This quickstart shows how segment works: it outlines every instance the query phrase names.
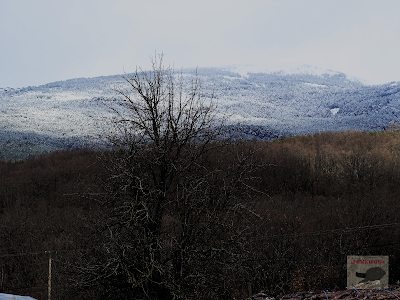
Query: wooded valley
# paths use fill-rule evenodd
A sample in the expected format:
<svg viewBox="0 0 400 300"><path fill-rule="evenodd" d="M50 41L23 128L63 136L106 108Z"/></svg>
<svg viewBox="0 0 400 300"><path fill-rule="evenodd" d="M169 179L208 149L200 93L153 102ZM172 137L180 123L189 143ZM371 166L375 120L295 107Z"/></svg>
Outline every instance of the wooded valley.
<svg viewBox="0 0 400 300"><path fill-rule="evenodd" d="M400 132L368 132L347 131L338 133L327 132L306 136L298 136L270 141L239 142L219 148L219 155L226 153L226 169L234 162L229 153L245 153L254 152L253 159L258 168L252 171L251 191L243 204L252 211L240 223L245 229L242 246L235 262L235 272L211 267L205 270L209 276L210 284L197 291L195 286L191 292L200 298L243 299L257 292L264 291L272 295L308 290L342 288L346 287L346 255L390 255L390 282L400 279L400 222L398 213L400 206ZM20 161L1 161L0 169L0 292L29 295L38 299L47 299L47 290L49 250L52 257L52 299L95 299L105 291L98 287L82 287L82 268L88 264L88 260L100 260L103 246L98 225L103 221L105 205L94 196L103 190L101 179L105 171L103 161L104 153L84 149L50 153ZM124 299L132 296L122 288L109 298ZM172 224L176 221L172 215L163 221ZM211 163L216 153L211 151L207 154ZM213 259L212 254L204 254L204 259Z"/></svg>

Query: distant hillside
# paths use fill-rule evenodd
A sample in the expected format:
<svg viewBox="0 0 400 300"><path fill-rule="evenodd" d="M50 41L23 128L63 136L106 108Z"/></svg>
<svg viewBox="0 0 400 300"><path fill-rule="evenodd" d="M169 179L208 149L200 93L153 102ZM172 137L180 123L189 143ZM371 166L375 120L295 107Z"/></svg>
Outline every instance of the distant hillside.
<svg viewBox="0 0 400 300"><path fill-rule="evenodd" d="M392 122L398 122L400 114L400 82L393 82L382 85L370 86L349 78L345 74L332 71L323 71L308 67L276 72L271 72L238 66L225 68L198 68L197 73L202 81L202 96L215 98L221 110L231 115L230 127L240 123L239 129L243 131L245 137L267 139L291 135L311 134L324 131L340 131L352 129L363 131L379 131L384 129ZM7 88L0 88L0 157L26 157L27 153L37 153L59 149L77 147L96 142L106 132L112 130L110 126L115 117L103 103L118 102L118 95L113 89L126 86L121 74L94 78L81 78L55 82L40 86L17 89ZM183 69L182 74L187 84L196 75L196 69Z"/></svg>

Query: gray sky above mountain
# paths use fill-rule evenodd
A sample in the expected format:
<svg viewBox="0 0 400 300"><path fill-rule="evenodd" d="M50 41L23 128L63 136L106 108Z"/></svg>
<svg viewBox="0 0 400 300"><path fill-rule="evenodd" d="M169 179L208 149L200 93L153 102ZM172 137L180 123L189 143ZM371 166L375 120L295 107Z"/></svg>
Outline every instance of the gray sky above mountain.
<svg viewBox="0 0 400 300"><path fill-rule="evenodd" d="M39 85L54 81L80 77L90 77L133 72L137 65L147 69L150 65L149 56L163 52L165 56L165 62L173 64L174 68L224 66L236 64L262 64L276 70L283 66L299 66L303 64L344 72L348 75L365 79L372 84L377 84L400 80L400 0L394 0L241 0L145 0L56 0L0 0L0 87L19 87Z"/></svg>

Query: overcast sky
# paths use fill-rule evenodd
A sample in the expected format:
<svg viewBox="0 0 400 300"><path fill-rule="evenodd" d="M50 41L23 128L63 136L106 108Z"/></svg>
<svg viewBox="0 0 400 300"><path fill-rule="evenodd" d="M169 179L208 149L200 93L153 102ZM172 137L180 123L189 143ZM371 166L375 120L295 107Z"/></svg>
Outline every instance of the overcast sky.
<svg viewBox="0 0 400 300"><path fill-rule="evenodd" d="M68 0L0 0L0 87L20 87L40 85L50 82L80 77L90 77L133 72L137 66L148 68L150 55L163 52L166 64L172 64L176 70L182 67L201 67L224 66L236 64L263 64L275 69L285 65L298 66L305 64L338 71L367 80L372 84L377 84L400 80L400 0L231 0Z"/></svg>

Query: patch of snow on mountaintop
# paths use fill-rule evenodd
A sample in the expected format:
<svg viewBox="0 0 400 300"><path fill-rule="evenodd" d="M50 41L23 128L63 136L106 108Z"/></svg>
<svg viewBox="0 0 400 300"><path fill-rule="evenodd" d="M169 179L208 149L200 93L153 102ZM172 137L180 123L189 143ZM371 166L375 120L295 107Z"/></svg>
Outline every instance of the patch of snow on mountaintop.
<svg viewBox="0 0 400 300"><path fill-rule="evenodd" d="M237 77L225 76L222 77L229 80L233 80L238 79Z"/></svg>
<svg viewBox="0 0 400 300"><path fill-rule="evenodd" d="M351 77L347 76L347 78L351 81L355 82L359 82L363 84L364 85L371 85L371 83L367 80L362 78L356 77Z"/></svg>
<svg viewBox="0 0 400 300"><path fill-rule="evenodd" d="M17 91L21 89L19 88L15 88L17 89L9 87L4 87L6 88L0 88L0 93L10 92L13 91Z"/></svg>
<svg viewBox="0 0 400 300"><path fill-rule="evenodd" d="M316 84L312 83L303 83L309 86L316 87L328 88L326 87L328 86L324 85Z"/></svg>
<svg viewBox="0 0 400 300"><path fill-rule="evenodd" d="M324 74L332 75L341 74L341 72L333 71L329 69L323 69L318 67L314 67L309 65L304 65L296 67L292 66L273 67L265 65L240 64L238 65L234 65L226 67L223 69L239 74L243 77L247 78L249 73L281 73L282 75L301 74L307 74L320 76Z"/></svg>

